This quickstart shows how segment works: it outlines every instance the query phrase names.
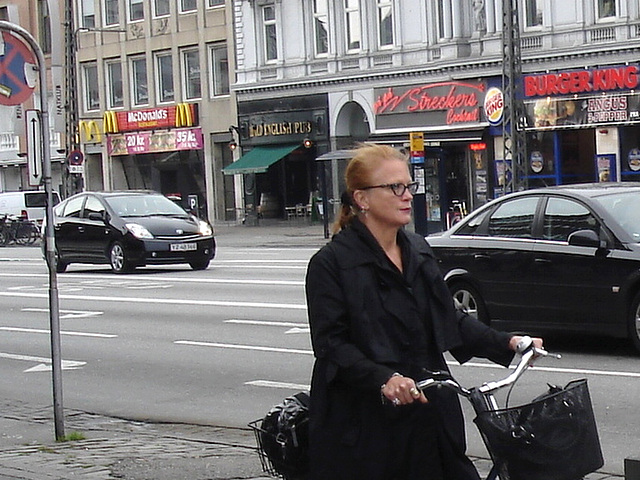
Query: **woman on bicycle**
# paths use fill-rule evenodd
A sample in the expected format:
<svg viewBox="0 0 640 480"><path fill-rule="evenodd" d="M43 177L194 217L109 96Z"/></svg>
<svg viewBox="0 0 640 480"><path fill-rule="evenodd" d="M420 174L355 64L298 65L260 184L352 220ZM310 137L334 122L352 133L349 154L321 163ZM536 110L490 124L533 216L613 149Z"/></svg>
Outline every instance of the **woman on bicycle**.
<svg viewBox="0 0 640 480"><path fill-rule="evenodd" d="M407 232L402 228L411 221L411 205L417 186L411 179L406 158L392 147L367 144L357 149L346 170L346 192L333 239L310 260L306 278L306 293L313 348L316 359L311 382L310 437L311 480L334 480L477 480L478 473L466 454L464 420L457 394L446 389L430 392L428 400L415 386L425 370L448 371L443 354L448 350L460 363L478 355L508 367L520 337L493 330L476 319L456 309L431 250L422 236Z"/></svg>

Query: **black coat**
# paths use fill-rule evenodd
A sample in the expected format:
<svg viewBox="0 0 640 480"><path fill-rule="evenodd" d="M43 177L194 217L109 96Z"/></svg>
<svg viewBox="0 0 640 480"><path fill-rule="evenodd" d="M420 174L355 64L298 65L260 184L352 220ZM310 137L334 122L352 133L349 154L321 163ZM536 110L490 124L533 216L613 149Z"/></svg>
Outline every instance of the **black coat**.
<svg viewBox="0 0 640 480"><path fill-rule="evenodd" d="M367 228L357 220L337 235L311 259L307 272L306 291L313 348L316 359L311 384L310 448L312 479L379 480L434 478L416 472L444 469L439 475L448 480L466 480L479 478L465 454L464 420L457 395L444 389L428 394L429 404L393 407L382 404L380 389L395 371L418 380L421 369L447 369L442 352L450 351L461 364L474 356L486 357L507 367L514 354L508 350L509 334L496 331L454 308L452 298L443 280L432 251L421 235L399 231L398 241L402 250L404 275L394 267ZM413 454L405 454L416 443L422 446ZM396 473L406 468L406 476ZM422 463L407 467L407 459L409 463Z"/></svg>

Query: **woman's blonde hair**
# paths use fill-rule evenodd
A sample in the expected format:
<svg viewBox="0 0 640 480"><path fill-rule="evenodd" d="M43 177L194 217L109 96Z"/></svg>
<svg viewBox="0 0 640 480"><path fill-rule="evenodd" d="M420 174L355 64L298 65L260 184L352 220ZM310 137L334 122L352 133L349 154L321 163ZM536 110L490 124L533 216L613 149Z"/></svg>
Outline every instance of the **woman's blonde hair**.
<svg viewBox="0 0 640 480"><path fill-rule="evenodd" d="M345 175L346 191L342 193L341 202L341 208L338 217L334 223L333 228L333 233L336 233L347 226L358 215L358 208L353 199L353 191L371 186L371 179L373 172L377 170L383 162L391 160L399 160L407 162L407 156L400 151L390 146L368 143L363 143L353 150L354 154L346 168Z"/></svg>

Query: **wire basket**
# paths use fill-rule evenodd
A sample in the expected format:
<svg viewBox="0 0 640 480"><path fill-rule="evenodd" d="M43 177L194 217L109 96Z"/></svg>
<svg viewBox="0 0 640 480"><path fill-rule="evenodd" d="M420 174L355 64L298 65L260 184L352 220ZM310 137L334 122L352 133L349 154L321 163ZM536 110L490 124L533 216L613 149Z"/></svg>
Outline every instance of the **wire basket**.
<svg viewBox="0 0 640 480"><path fill-rule="evenodd" d="M275 468L264 449L264 445L262 440L263 436L269 436L276 440L277 440L273 434L262 429L262 425L263 419L259 419L251 422L247 425L253 430L255 436L257 448L256 450L258 454L263 472L271 476L278 478L284 478L284 476L278 473Z"/></svg>

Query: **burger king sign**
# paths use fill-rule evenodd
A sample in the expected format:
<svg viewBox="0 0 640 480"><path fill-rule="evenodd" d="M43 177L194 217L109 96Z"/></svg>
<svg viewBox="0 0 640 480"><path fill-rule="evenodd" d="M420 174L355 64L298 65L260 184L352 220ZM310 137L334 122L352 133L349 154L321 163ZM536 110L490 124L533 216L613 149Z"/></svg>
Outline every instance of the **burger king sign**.
<svg viewBox="0 0 640 480"><path fill-rule="evenodd" d="M495 87L491 87L486 93L484 101L484 109L486 117L490 124L494 126L498 125L502 122L504 110L504 99L503 92L499 89Z"/></svg>

